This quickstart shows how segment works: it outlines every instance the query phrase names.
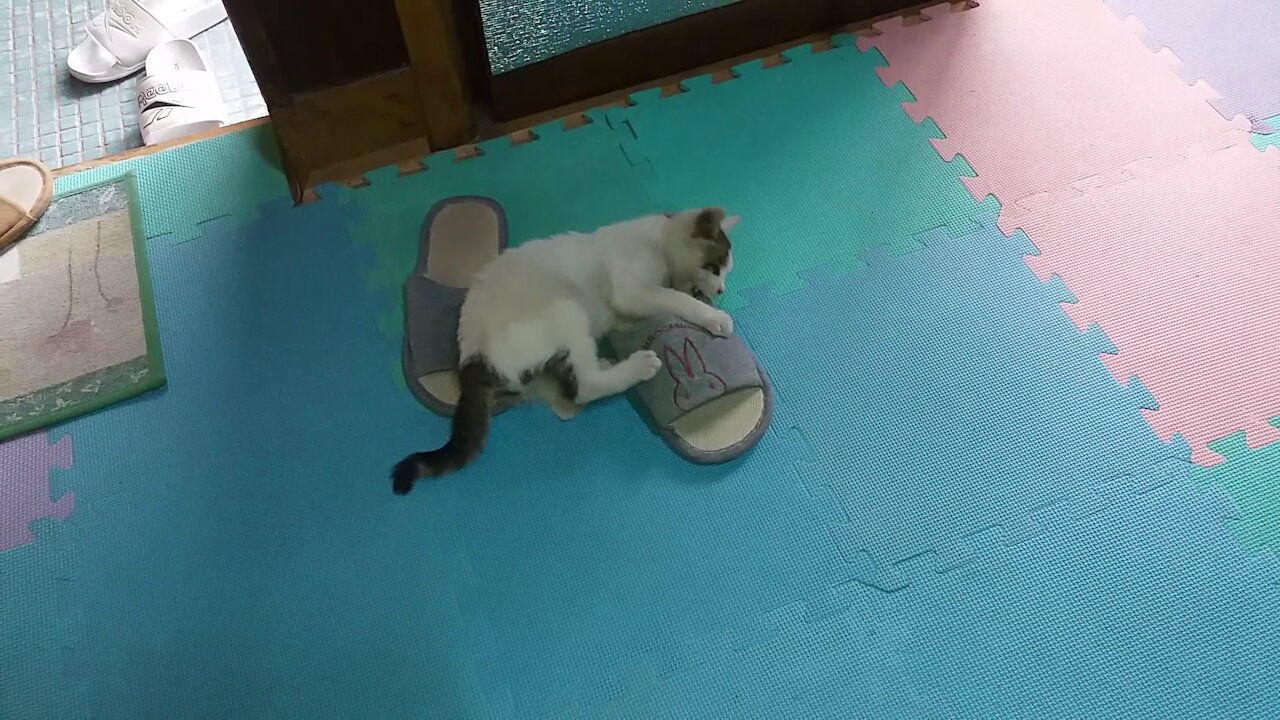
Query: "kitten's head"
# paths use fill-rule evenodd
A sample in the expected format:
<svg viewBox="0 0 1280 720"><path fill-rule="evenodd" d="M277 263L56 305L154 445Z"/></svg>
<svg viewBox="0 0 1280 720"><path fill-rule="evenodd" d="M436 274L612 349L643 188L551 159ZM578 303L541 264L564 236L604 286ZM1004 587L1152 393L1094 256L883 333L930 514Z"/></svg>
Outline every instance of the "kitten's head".
<svg viewBox="0 0 1280 720"><path fill-rule="evenodd" d="M673 288L710 302L724 292L726 279L733 266L731 246L727 233L739 222L739 216L727 216L720 208L704 208L681 212L668 218L667 259Z"/></svg>

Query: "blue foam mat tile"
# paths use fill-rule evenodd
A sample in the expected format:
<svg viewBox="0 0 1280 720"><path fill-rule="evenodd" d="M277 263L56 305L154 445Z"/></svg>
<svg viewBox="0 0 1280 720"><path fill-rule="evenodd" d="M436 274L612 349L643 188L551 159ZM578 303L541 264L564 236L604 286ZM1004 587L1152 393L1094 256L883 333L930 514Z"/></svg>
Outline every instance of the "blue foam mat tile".
<svg viewBox="0 0 1280 720"><path fill-rule="evenodd" d="M6 669L3 688L0 692L0 716L19 718L86 717L83 694L75 680L64 677L63 668L67 658L74 656L74 639L84 623L78 619L79 606L63 603L63 587L75 575L74 547L60 523L40 522L31 525L35 541L0 554L0 665ZM66 471L54 469L50 488L61 493Z"/></svg>
<svg viewBox="0 0 1280 720"><path fill-rule="evenodd" d="M148 396L65 426L78 439L78 508L68 529L77 552L75 572L66 585L66 603L79 605L86 616L84 636L72 639L65 674L87 684L89 716L119 713L129 717L282 716L294 711L296 693L330 693L295 679L307 675L306 663L274 665L298 646L335 658L343 647L375 640L348 635L352 628L341 622L324 627L360 603L350 586L326 584L349 560L333 565L323 523L339 522L331 495L334 479L346 484L364 478L352 468L350 452L334 457L332 444L359 443L377 426L355 409L366 396L363 364L379 341L362 320L370 313L351 266L363 262L343 232L345 217L332 205L315 204L242 226L217 225L215 234L178 246L150 243L162 340L175 365L164 395ZM299 606L287 587L292 582L328 588L292 623ZM270 481L282 476L309 480L310 488ZM304 432L294 436L300 418L317 413ZM447 698L423 694L418 701L444 703ZM312 468L296 473L286 469L297 461ZM115 663L127 668L121 673L100 672ZM260 504L256 513L232 498Z"/></svg>
<svg viewBox="0 0 1280 720"><path fill-rule="evenodd" d="M1277 591L1257 591L1261 578L1232 539L1222 533L1202 495L1185 481L1129 498L1088 522L1069 526L981 566L933 576L901 593L888 595L850 585L843 613L808 614L794 610L773 614L767 640L733 655L697 654L659 688L649 686L616 702L604 715L630 717L681 717L710 707L705 697L721 693L749 696L752 717L1014 717L1041 718L1138 717L1266 717L1275 706L1277 670L1270 658L1280 642L1267 619L1280 602Z"/></svg>
<svg viewBox="0 0 1280 720"><path fill-rule="evenodd" d="M699 468L676 458L623 400L603 403L566 424L533 407L496 418L489 448L476 466L401 498L390 495L386 467L403 453L439 443L448 425L387 384L374 359L397 349L366 321L377 309L357 270L373 260L345 236L351 205L324 199L298 208L277 208L248 223L218 223L194 242L149 244L170 380L166 391L69 424L78 456L64 481L77 492L77 513L34 547L70 565L60 601L84 616L62 630L63 674L84 698L59 697L58 716L393 717L432 708L445 717L965 717L1021 707L1029 715L1148 706L1157 669L1175 650L1200 653L1170 677L1185 687L1161 708L1235 689L1269 700L1254 653L1275 650L1269 636L1235 644L1240 624L1273 612L1216 514L1199 509L1202 496L1121 493L1094 512L940 574L928 552L903 572L910 584L890 592L859 582L859 559L844 557L829 532L834 521L871 529L890 559L902 539L933 547L1030 510L1030 502L1157 462L1167 453L1003 237L979 237L938 250L927 249L746 308L738 316L778 387L779 417L758 448L737 463ZM1137 622L1121 605L1176 582L1180 589L1161 625ZM1115 616L1092 650L1067 633L1088 624L1095 604ZM1201 612L1186 642L1166 637L1191 608ZM1158 499L1151 511L1118 529L1115 512ZM805 352L800 337L828 337L822 353ZM1109 692L1116 682L1133 682L1125 707ZM958 459L980 482L952 483ZM821 507L819 489L841 501L842 514ZM1207 645L1210 631L1227 638L1225 649ZM1205 690L1197 678L1236 680Z"/></svg>
<svg viewBox="0 0 1280 720"><path fill-rule="evenodd" d="M1177 450L1150 443L1139 456L1134 438L1149 435L1131 392L1114 382L1053 301L999 234L991 232L937 249L891 257L841 282L814 283L804 294L804 302L827 308L848 308L839 336L825 330L828 346L815 357L810 345L780 339L823 332L805 327L799 307L785 295L767 307L780 314L761 322L758 305L740 311L742 326L786 325L786 334L757 333L756 350L766 359L772 352L783 357L767 363L781 392L791 393L779 413L780 422L803 423L789 409L815 403L856 419L854 427L804 425L826 475L818 482L846 493L845 503L854 523L874 537L873 528L893 527L897 537L883 539L895 561L1010 520L1061 495L1086 489L1095 479L1079 465L1115 456L1138 470ZM955 485L975 493L984 478L1023 473L1022 463L1053 468L1060 477L1043 483L1001 483L972 498L974 515L954 509L924 512L934 525L922 521L918 499L906 489ZM1079 426L1083 409L1069 397L1076 391L1094 399L1106 397L1114 411L1107 419L1091 420L1092 432L1067 446L1056 438L1065 430L1036 420L1057 416ZM942 476L892 465L892 449L912 447L921 457L954 464ZM1040 363L993 378L994 366L1012 358L1039 358ZM785 376L789 368L804 368L807 374L841 379L838 384L813 383ZM997 309L1015 301L1027 318L1019 323ZM968 271L973 279L962 283L955 275Z"/></svg>
<svg viewBox="0 0 1280 720"><path fill-rule="evenodd" d="M589 421L565 425L526 409L497 421L490 462L455 482L426 485L407 500L390 495L386 468L402 453L436 441L445 425L425 418L410 396L386 384L373 358L395 351L366 321L375 310L356 269L372 261L343 235L351 205L323 202L268 212L256 221L207 223L206 234L184 244L151 243L162 338L173 367L166 392L68 426L78 437L78 513L67 528L80 554L65 598L88 615L64 671L85 683L89 714L125 710L131 717L232 716L354 717L369 711L391 717L428 706L455 717L555 716L583 688L598 687L601 702L612 698L616 661L623 649L768 607L805 591L786 581L799 559L779 551L802 527L821 534L804 493L776 500L771 518L735 518L735 508L756 506L777 482L768 474L733 483L744 467L697 469L674 457L622 400L589 411ZM738 547L754 561L727 569L716 558ZM638 476L619 444L655 461ZM662 631L675 607L689 614L670 634ZM690 544L721 549L690 564ZM534 473L492 473L532 459ZM116 662L121 672L84 674ZM745 522L765 524L747 534Z"/></svg>
<svg viewBox="0 0 1280 720"><path fill-rule="evenodd" d="M1116 471L1112 458L1096 458L1074 497L1053 506L1042 527L1015 542L986 525L959 546L965 562L947 562L957 545L905 559L913 584L892 594L846 582L748 625L755 655L694 654L663 687L633 686L602 716L675 717L716 712L712 696L757 693L759 703L749 704L755 717L901 716L906 717L1082 717L1263 716L1280 698L1272 656L1280 640L1268 619L1280 606L1280 594L1270 587L1270 567L1251 556L1224 532L1219 518L1232 510L1224 495L1200 492L1189 482L1186 444L1163 445L1139 424L1124 392L1114 393L1101 366L1078 348L1072 351L1096 366L1098 387L1076 389L1098 413L1128 417L1129 454L1146 447L1138 467ZM795 325L794 304L779 299L777 307L747 309L742 321L760 323L759 311ZM1048 485L1047 468L1029 464L1008 481ZM1067 436L1047 444L1068 446L1093 430L1071 423L1062 427ZM888 690L866 681L891 667L901 686ZM933 462L899 448L898 468ZM855 486L868 477L847 466L817 462L832 472L845 470ZM967 264L949 256L935 264L967 277ZM901 641L876 648L873 638L894 629ZM1059 339L1070 349L1071 324L1059 317ZM855 417L866 411L854 405L826 418ZM901 487L904 502L927 500L910 487ZM794 302L831 300L815 292L797 294ZM838 348L840 358L867 358L851 348ZM822 304L866 313L865 304ZM950 506L958 509L967 503L951 488ZM863 452L870 446L850 437L851 451ZM1011 292L1006 274L998 272L1000 291ZM998 237L976 247L999 251ZM1012 287L1037 283L1029 272ZM787 387L774 361L775 383ZM901 259L904 265L926 261L916 256ZM997 492L1001 475L987 475ZM1050 494L1071 491L1058 485ZM978 273L972 283L992 276ZM867 502L872 512L884 505ZM849 393L867 392L860 384Z"/></svg>
<svg viewBox="0 0 1280 720"><path fill-rule="evenodd" d="M659 688L650 677L623 672L626 690L596 715L614 717L721 716L747 706L754 717L903 716L1018 717L1180 716L1239 707L1253 714L1280 699L1267 658L1280 636L1266 631L1260 651L1247 639L1280 604L1267 572L1223 529L1221 501L1191 488L1185 442L1160 443L1143 421L1132 393L1114 380L1002 235L994 231L950 246L896 257L867 270L747 307L737 314L778 388L780 424L803 424L806 442L787 442L781 449L845 498L852 522L836 530L865 531L864 542L838 548L846 580L741 625L743 634L690 640ZM888 567L865 578L854 560L859 552ZM985 369L970 381L960 381L967 363L980 356ZM1159 624L1140 617L1164 600L1169 606ZM820 335L828 340L819 353L795 339ZM898 630L899 642L856 642ZM1094 610L1129 620L1094 624ZM930 410L944 416L923 428L902 425L927 420ZM1185 652L1208 659L1211 669L1183 659ZM842 379L838 384L808 382L814 374ZM961 446L947 454L931 451L938 444ZM973 472L970 478L956 476L957 461ZM867 681L875 677L897 678L892 686ZM695 651L728 643L735 651ZM877 368L879 376L857 375L859 368ZM894 548L917 548L904 557Z"/></svg>
<svg viewBox="0 0 1280 720"><path fill-rule="evenodd" d="M1251 559L1251 564L1262 574L1266 577L1269 583L1280 589L1280 558L1270 549L1265 548L1254 555Z"/></svg>

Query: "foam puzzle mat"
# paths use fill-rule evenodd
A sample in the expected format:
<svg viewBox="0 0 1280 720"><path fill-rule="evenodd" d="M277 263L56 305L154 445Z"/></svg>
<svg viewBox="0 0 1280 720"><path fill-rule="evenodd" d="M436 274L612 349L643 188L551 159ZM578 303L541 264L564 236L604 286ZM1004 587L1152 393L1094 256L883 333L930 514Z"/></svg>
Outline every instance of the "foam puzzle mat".
<svg viewBox="0 0 1280 720"><path fill-rule="evenodd" d="M0 446L0 572L0 718L875 718L1272 717L1280 703L1280 400L1275 328L1264 311L1280 296L1280 151L1254 115L1227 118L1210 82L1188 85L1167 53L1150 49L1136 22L1094 0L991 0L950 7L733 68L731 76L689 78L679 94L637 93L629 106L589 112L582 126L540 125L529 142L486 141L472 159L433 154L419 171L375 170L363 187L321 186L318 201L292 207L266 129L240 132L128 161L139 182L168 385L150 394ZM392 461L443 440L448 423L422 410L399 380L400 283L413 262L423 215L439 198L482 193L504 205L513 243L651 212L715 203L741 215L727 306L776 387L775 421L757 448L732 464L695 467L672 454L624 399L604 401L565 424L540 407L519 407L496 418L487 452L464 472L397 498L386 475ZM59 179L59 191L83 187L123 168L113 167Z"/></svg>

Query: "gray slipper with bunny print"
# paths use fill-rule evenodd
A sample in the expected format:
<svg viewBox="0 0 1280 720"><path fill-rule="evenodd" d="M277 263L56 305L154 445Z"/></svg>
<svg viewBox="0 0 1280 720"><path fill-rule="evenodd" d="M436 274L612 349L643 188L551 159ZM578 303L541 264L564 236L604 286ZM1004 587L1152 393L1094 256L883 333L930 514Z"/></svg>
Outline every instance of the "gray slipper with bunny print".
<svg viewBox="0 0 1280 720"><path fill-rule="evenodd" d="M740 456L756 444L769 425L773 407L773 391L767 375L753 354L739 336L717 337L701 327L673 316L649 319L610 334L609 342L618 357L627 357L636 350L647 349L656 352L663 361L663 367L654 378L634 388L630 394L656 431L677 454L694 463L709 464L726 462Z"/></svg>

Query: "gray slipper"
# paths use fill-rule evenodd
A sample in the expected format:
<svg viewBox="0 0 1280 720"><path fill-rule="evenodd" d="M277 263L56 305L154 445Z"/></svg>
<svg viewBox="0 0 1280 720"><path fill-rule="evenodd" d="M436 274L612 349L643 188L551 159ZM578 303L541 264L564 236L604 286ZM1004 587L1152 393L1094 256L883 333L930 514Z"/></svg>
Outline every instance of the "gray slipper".
<svg viewBox="0 0 1280 720"><path fill-rule="evenodd" d="M467 291L478 271L507 247L508 231L505 213L497 202L489 198L474 196L459 196L440 201L431 208L423 224L416 267L404 282L404 338L402 346L402 365L407 385L418 400L433 411L446 416L452 415L459 393L456 371L459 360L457 337L459 313ZM495 413L505 409L508 403L495 407Z"/></svg>
<svg viewBox="0 0 1280 720"><path fill-rule="evenodd" d="M655 430L676 453L695 464L721 463L737 458L756 444L770 423L773 406L773 391L767 375L745 343L736 335L725 338L716 337L697 325L672 316L649 319L610 334L609 343L621 359L640 349L653 350L663 361L663 367L654 378L638 386L630 393L633 401Z"/></svg>

